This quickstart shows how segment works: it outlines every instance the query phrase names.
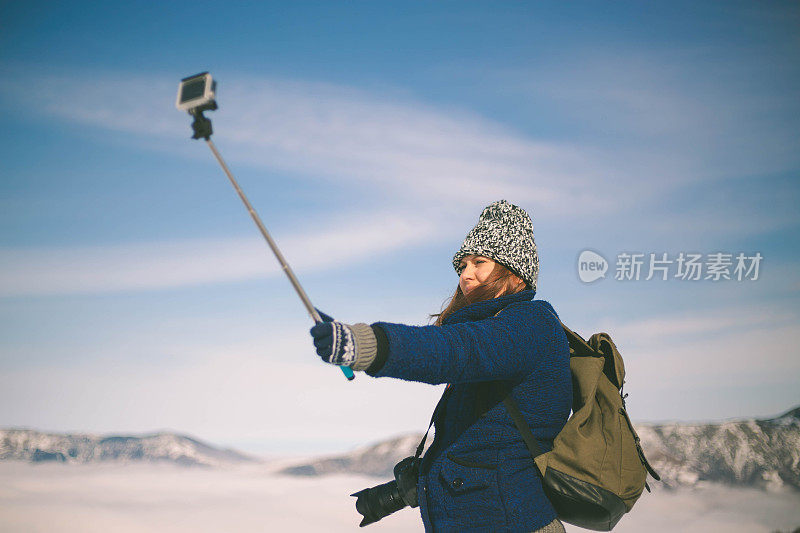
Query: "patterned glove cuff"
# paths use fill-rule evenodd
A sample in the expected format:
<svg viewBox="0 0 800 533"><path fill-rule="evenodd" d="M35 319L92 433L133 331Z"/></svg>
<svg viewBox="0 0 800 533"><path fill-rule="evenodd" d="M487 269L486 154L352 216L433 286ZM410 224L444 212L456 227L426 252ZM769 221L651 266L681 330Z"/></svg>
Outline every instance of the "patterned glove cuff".
<svg viewBox="0 0 800 533"><path fill-rule="evenodd" d="M377 354L377 341L374 333L371 327L364 323L358 323L350 326L355 339L356 353L356 360L352 366L353 370L362 371L368 369L374 360Z"/></svg>

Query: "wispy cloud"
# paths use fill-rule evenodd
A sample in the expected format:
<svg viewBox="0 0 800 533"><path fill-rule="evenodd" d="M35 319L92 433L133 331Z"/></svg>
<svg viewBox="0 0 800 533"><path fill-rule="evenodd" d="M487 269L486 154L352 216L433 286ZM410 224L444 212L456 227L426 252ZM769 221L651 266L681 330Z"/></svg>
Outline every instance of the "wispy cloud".
<svg viewBox="0 0 800 533"><path fill-rule="evenodd" d="M603 323L599 329L607 331L618 341L618 346L625 357L626 367L638 387L672 387L678 384L718 386L723 384L749 387L760 384L795 382L800 374L800 362L793 348L800 340L800 332L797 328L798 318L796 311L769 306L748 306L746 313L742 308L709 310L702 312L683 313L622 323L618 321Z"/></svg>
<svg viewBox="0 0 800 533"><path fill-rule="evenodd" d="M765 180L780 173L795 172L800 165L800 92L797 88L800 70L788 55L762 56L758 50L733 48L726 47L616 48L612 46L574 50L547 69L547 75L524 70L500 71L491 80L500 79L536 103L528 113L535 116L537 109L558 115L558 121L570 124L575 138L580 140L581 149L599 171L600 182L586 188L592 192L608 185L620 196L610 205L627 209L647 209L648 227L664 235L707 235L713 237L761 233L798 224L800 215L795 207L799 192L797 182L778 184Z"/></svg>
<svg viewBox="0 0 800 533"><path fill-rule="evenodd" d="M196 240L63 248L0 248L0 297L28 295L45 295L157 289L253 279L281 274L278 264L264 241L260 238L217 240ZM356 263L370 257L436 238L438 231L430 219L387 216L384 212L338 221L325 230L315 230L285 236L278 244L294 270L305 272Z"/></svg>
<svg viewBox="0 0 800 533"><path fill-rule="evenodd" d="M636 400L632 402L634 416L645 416L650 419L710 418L751 416L756 414L773 415L797 405L800 386L800 360L796 356L795 348L800 340L800 332L795 324L772 327L768 325L743 331L734 330L730 333L701 335L692 342L672 342L670 338L640 349L624 351L627 382L625 389Z"/></svg>
<svg viewBox="0 0 800 533"><path fill-rule="evenodd" d="M577 219L609 215L646 208L649 231L671 236L684 232L713 236L770 231L798 223L798 215L786 198L797 195L797 187L769 188L753 203L751 191L723 181L797 168L800 150L789 113L799 105L787 93L752 81L758 70L751 62L743 74L741 65L697 59L697 53L621 52L613 56L606 50L581 54L542 77L518 71L501 76L537 102L556 106L581 123L574 141L539 139L464 109L437 107L407 95L311 81L230 76L220 82L221 110L213 115L220 142L229 161L245 163L311 180L324 180L365 191L383 205L457 214L504 197L530 208L539 216ZM174 81L123 73L87 72L82 75L44 75L20 71L0 82L0 96L14 104L24 103L51 116L103 130L131 134L154 150L184 150L183 154L199 152L168 140L186 139L189 119L173 108ZM697 194L688 186L719 181L718 190L699 192L699 203L687 205L679 196ZM724 202L708 201L722 194Z"/></svg>
<svg viewBox="0 0 800 533"><path fill-rule="evenodd" d="M729 308L659 316L625 323L606 321L600 324L599 329L610 332L614 335L626 340L629 345L644 346L667 343L671 339L686 339L695 334L715 335L733 330L743 331L753 329L761 329L767 326L783 325L797 322L798 317L796 313L780 309L774 306L768 308L751 305L746 314L737 308Z"/></svg>
<svg viewBox="0 0 800 533"><path fill-rule="evenodd" d="M580 51L567 61L553 67L545 77L516 72L507 74L524 90L536 92L555 104L566 114L581 119L583 127L597 134L593 145L606 145L611 142L635 164L651 163L650 174L671 178L672 184L711 179L739 178L755 173L761 174L794 169L800 162L800 142L796 134L800 109L800 93L796 87L800 72L796 64L779 55L764 57L755 49L737 49L728 44L723 47L680 47L667 49L647 48L637 50L605 48Z"/></svg>
<svg viewBox="0 0 800 533"><path fill-rule="evenodd" d="M610 210L625 180L605 161L586 147L531 138L501 124L467 111L438 108L397 94L376 94L350 87L314 82L230 77L219 90L223 110L214 116L218 132L223 130L227 158L273 169L345 183L375 186L394 200L430 205L447 201L446 208L485 203L487 198L508 197L543 212L574 212L580 205L586 213ZM185 139L189 120L173 108L174 83L98 72L79 79L73 75L60 77L22 74L0 85L0 94L10 101L25 102L47 114L102 129L137 134L146 143L146 138L171 139Z"/></svg>

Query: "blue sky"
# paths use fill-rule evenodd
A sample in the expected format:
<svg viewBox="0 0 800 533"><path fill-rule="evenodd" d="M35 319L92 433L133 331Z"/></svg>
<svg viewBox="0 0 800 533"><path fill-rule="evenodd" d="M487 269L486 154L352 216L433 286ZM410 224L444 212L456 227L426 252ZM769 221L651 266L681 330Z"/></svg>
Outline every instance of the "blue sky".
<svg viewBox="0 0 800 533"><path fill-rule="evenodd" d="M0 6L0 302L0 425L102 432L174 429L257 452L333 451L423 427L440 391L435 387L362 377L351 383L316 359L308 337L309 319L206 146L190 139L189 117L173 108L177 82L187 75L209 69L218 81L220 109L212 114L216 143L317 306L344 321L424 323L456 286L450 259L484 206L502 197L530 211L542 262L538 296L551 302L566 323L583 334L606 329L617 341L627 363L630 412L635 420L690 420L773 415L800 403L800 279L798 275L800 176L800 7L789 2L536 3L471 2L115 3L5 3ZM758 281L614 280L615 258L621 253L761 253ZM586 248L600 253L611 263L606 278L587 285L577 278L577 256Z"/></svg>

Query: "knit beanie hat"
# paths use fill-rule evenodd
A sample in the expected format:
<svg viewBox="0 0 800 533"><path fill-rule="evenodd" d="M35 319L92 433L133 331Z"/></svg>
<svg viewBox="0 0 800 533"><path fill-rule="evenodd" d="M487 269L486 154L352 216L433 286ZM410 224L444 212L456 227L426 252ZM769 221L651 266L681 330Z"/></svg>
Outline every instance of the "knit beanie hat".
<svg viewBox="0 0 800 533"><path fill-rule="evenodd" d="M533 234L531 218L525 210L504 200L500 200L489 205L482 211L477 224L467 235L460 249L453 258L453 265L459 276L461 272L460 260L467 255L480 255L501 263L528 284L531 289L536 289L539 266L539 260Z"/></svg>

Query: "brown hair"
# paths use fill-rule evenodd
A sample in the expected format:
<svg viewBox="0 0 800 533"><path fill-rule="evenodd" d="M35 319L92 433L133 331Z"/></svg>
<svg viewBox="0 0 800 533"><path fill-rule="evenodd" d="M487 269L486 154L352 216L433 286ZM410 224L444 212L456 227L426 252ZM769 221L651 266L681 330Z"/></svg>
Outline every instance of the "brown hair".
<svg viewBox="0 0 800 533"><path fill-rule="evenodd" d="M444 320L449 316L462 308L474 303L509 294L520 292L527 288L527 284L518 276L496 261L494 267L487 282L471 290L468 295L464 294L458 284L453 295L443 306L443 310L437 314L430 314L431 318L436 318L434 325L441 326Z"/></svg>

